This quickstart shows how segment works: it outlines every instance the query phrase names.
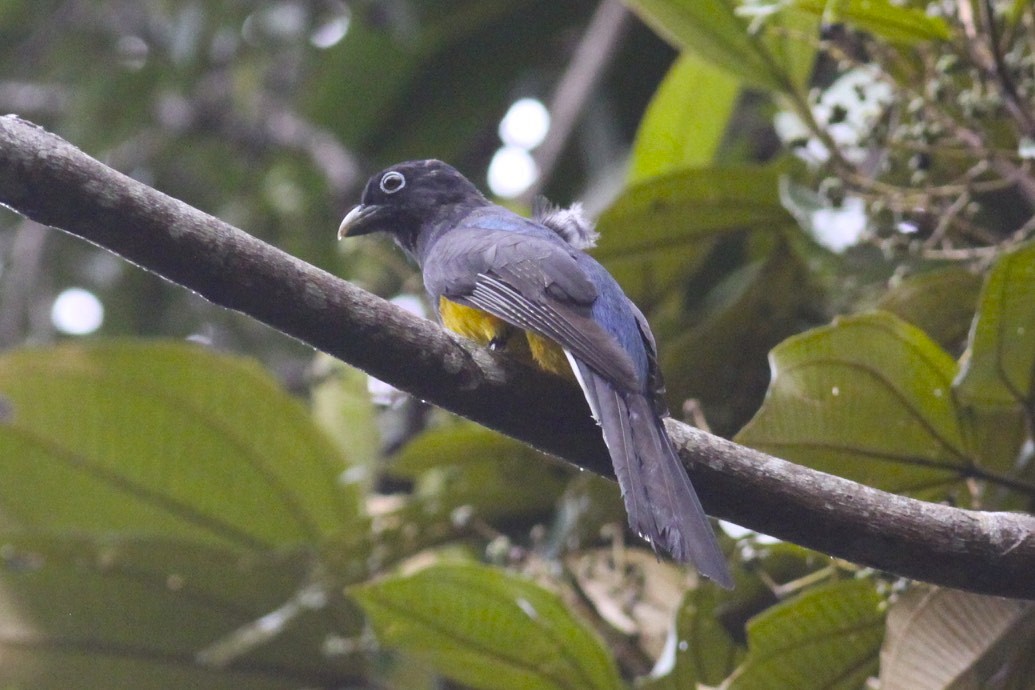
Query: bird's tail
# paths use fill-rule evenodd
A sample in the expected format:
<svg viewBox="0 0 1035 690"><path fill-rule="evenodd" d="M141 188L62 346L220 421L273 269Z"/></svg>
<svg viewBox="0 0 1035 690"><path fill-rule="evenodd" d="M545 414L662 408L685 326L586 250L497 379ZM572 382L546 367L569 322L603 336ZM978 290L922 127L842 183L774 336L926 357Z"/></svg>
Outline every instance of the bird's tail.
<svg viewBox="0 0 1035 690"><path fill-rule="evenodd" d="M586 365L572 358L571 362L594 415L602 429L605 442L609 450L632 528L651 543L655 550L661 549L680 562L690 562L705 576L726 588L732 588L732 578L709 521L659 417L646 396L637 393L618 391Z"/></svg>

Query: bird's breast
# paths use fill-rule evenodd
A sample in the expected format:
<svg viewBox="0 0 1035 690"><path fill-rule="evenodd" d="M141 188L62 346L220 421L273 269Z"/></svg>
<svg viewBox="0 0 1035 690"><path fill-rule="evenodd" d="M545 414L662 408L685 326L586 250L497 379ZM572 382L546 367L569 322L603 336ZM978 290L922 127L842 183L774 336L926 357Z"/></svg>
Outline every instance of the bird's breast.
<svg viewBox="0 0 1035 690"><path fill-rule="evenodd" d="M488 345L493 342L507 337L507 330L511 328L507 323L497 317L477 309L456 303L444 297L440 297L438 308L441 321L444 327L454 332L477 342L482 345Z"/></svg>

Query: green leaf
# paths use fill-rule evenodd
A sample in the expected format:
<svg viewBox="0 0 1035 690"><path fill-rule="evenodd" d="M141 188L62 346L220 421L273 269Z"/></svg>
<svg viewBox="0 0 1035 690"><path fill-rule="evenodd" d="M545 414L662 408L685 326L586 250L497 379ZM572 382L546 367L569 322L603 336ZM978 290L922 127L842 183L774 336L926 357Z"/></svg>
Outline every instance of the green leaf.
<svg viewBox="0 0 1035 690"><path fill-rule="evenodd" d="M333 127L338 136L349 145L359 145L375 131L384 111L391 108L394 101L404 98L406 91L419 71L420 60L427 57L422 46L412 39L402 40L380 27L364 21L350 22L348 39L335 51L328 51L326 58L314 64L314 81L324 86L305 95L309 103L307 109L327 119L334 115ZM322 72L334 72L336 79L330 79ZM370 69L375 63L380 69ZM349 113L343 118L340 113Z"/></svg>
<svg viewBox="0 0 1035 690"><path fill-rule="evenodd" d="M821 19L810 13L797 10L792 4L782 8L780 12L768 17L754 30L760 33L764 45L773 61L779 68L788 84L784 91L793 90L804 96L808 90L818 51ZM738 12L744 15L745 5L741 4Z"/></svg>
<svg viewBox="0 0 1035 690"><path fill-rule="evenodd" d="M732 270L706 294L701 308L690 315L683 315L677 324L656 329L659 338L665 338L659 354L672 401L698 399L716 433L731 434L741 427L758 408L768 380L766 357L771 348L795 332L801 314L810 312L818 299L805 263L781 242L769 242L774 246L764 258Z"/></svg>
<svg viewBox="0 0 1035 690"><path fill-rule="evenodd" d="M545 690L610 689L623 687L613 661L596 636L572 616L558 596L529 581L485 565L436 565L409 576L399 576L348 590L368 615L382 644L428 659L443 674L471 687L498 690L536 688Z"/></svg>
<svg viewBox="0 0 1035 690"><path fill-rule="evenodd" d="M336 441L348 465L342 478L365 492L372 484L378 470L381 459L381 436L379 432L377 414L368 385L369 378L367 374L323 353L317 353L312 367L313 377L319 381L311 390L310 395L313 418L330 439Z"/></svg>
<svg viewBox="0 0 1035 690"><path fill-rule="evenodd" d="M668 643L674 646L671 671L666 674L639 685L639 690L680 690L700 686L719 686L743 657L743 650L737 645L719 619L718 600L727 594L719 594L714 587L703 587L687 591L677 615L675 628L671 633L676 637Z"/></svg>
<svg viewBox="0 0 1035 690"><path fill-rule="evenodd" d="M662 37L680 49L693 51L704 59L742 79L747 83L767 90L784 91L789 88L790 81L759 38L748 31L747 23L735 14L736 3L731 0L629 0L628 5Z"/></svg>
<svg viewBox="0 0 1035 690"><path fill-rule="evenodd" d="M0 535L0 656L0 686L35 688L137 688L158 690L171 687L280 689L343 686L364 673L366 660L361 654L326 654L326 640L361 633L362 619L334 587L322 588L313 578L312 552L302 550L257 556L232 549L159 539L124 539L111 537L45 536L7 532Z"/></svg>
<svg viewBox="0 0 1035 690"><path fill-rule="evenodd" d="M969 331L981 286L981 277L965 267L953 265L913 275L895 284L881 296L876 305L878 309L892 313L922 330L947 351L957 351Z"/></svg>
<svg viewBox="0 0 1035 690"><path fill-rule="evenodd" d="M930 40L947 41L952 38L952 30L944 18L927 14L923 9L894 3L889 0L794 0L791 6L810 12L823 18L826 23L845 23L894 43L911 45ZM780 6L787 5L781 0Z"/></svg>
<svg viewBox="0 0 1035 690"><path fill-rule="evenodd" d="M633 183L683 168L704 167L712 162L725 133L728 122L741 91L739 79L689 53L684 53L671 68L652 99L641 121L631 155L629 181Z"/></svg>
<svg viewBox="0 0 1035 690"><path fill-rule="evenodd" d="M460 2L407 4L390 9L376 4L352 11L347 37L333 50L325 51L313 63L314 74L308 82L320 85L305 96L314 120L342 138L354 150L359 150L386 164L414 157L414 153L453 161L469 158L472 131L483 131L489 118L499 118L508 99L514 96L514 68L518 65L534 68L551 51L530 49L552 32L581 31L589 8L575 3L533 3L504 0L464 0Z"/></svg>
<svg viewBox="0 0 1035 690"><path fill-rule="evenodd" d="M917 586L902 595L888 611L887 632L881 653L880 687L884 690L932 690L946 688L1014 687L1019 688L1030 685L1032 665L1031 650L1035 643L1033 610L1029 602L980 595L954 590Z"/></svg>
<svg viewBox="0 0 1035 690"><path fill-rule="evenodd" d="M736 436L739 442L809 466L890 491L909 492L932 498L944 498L945 488L960 479L971 459L951 388L956 363L920 330L886 313L879 312L837 319L833 324L789 339L774 349L770 356L772 379L764 404L752 421Z"/></svg>
<svg viewBox="0 0 1035 690"><path fill-rule="evenodd" d="M1035 299L1035 244L1029 244L1000 257L985 280L959 373L954 384L955 395L965 413L973 447L978 449L982 465L992 470L1010 474L1016 472L1016 458L1029 433L1026 418L1033 398L1032 379L1035 374L1035 315L1030 307ZM1024 508L1016 501L1024 497L1006 496L1007 502L1000 504L1001 508Z"/></svg>
<svg viewBox="0 0 1035 690"><path fill-rule="evenodd" d="M966 404L978 406L1030 406L1033 396L1033 378L1035 371L1035 290L1035 243L1030 243L999 258L987 278L980 299L966 354L962 360L962 370L956 384L957 393Z"/></svg>
<svg viewBox="0 0 1035 690"><path fill-rule="evenodd" d="M773 167L753 167L694 169L677 171L629 187L599 218L600 244L595 256L604 263L631 297L641 300L668 290L676 280L691 275L696 266L705 259L717 239L730 234L757 228L771 230L793 226L793 220L780 204L777 186L779 171Z"/></svg>
<svg viewBox="0 0 1035 690"><path fill-rule="evenodd" d="M474 424L463 423L422 433L391 458L391 474L410 478L417 482L417 496L442 512L448 512L456 507L469 506L479 515L491 519L508 516L540 514L553 508L572 474L567 467L549 460L539 452L526 445Z"/></svg>
<svg viewBox="0 0 1035 690"><path fill-rule="evenodd" d="M305 407L287 395L256 363L184 344L116 342L11 351L0 357L0 397L3 414L0 426L0 513L7 525L46 530L155 535L255 549L302 543L312 544L359 519L355 499L340 488L337 476L343 466L337 449L314 426Z"/></svg>
<svg viewBox="0 0 1035 690"><path fill-rule="evenodd" d="M1029 0L1014 0L1006 12L1006 26L1012 30L1013 28L1017 26L1021 19L1025 10L1029 5Z"/></svg>
<svg viewBox="0 0 1035 690"><path fill-rule="evenodd" d="M838 582L809 590L797 597L768 609L751 620L747 627L749 651L745 662L736 672L730 685L731 690L778 689L808 690L812 688L854 690L863 687L867 678L876 673L878 656L884 625L883 601L871 581L860 580Z"/></svg>

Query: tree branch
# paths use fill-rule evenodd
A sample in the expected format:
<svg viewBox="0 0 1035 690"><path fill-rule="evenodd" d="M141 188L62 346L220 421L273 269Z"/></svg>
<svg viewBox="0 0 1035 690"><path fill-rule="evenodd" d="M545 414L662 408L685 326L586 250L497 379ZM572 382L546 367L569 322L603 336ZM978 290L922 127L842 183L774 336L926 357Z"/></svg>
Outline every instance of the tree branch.
<svg viewBox="0 0 1035 690"><path fill-rule="evenodd" d="M454 338L438 327L249 236L243 232L104 166L54 135L12 116L0 117L0 202L25 216L93 242L220 305L244 313L422 398L599 474L613 476L607 453L577 388L559 378L537 373ZM668 429L682 452L706 508L712 514L831 555L915 579L988 594L1035 599L1035 516L969 511L897 496L783 461L669 420Z"/></svg>

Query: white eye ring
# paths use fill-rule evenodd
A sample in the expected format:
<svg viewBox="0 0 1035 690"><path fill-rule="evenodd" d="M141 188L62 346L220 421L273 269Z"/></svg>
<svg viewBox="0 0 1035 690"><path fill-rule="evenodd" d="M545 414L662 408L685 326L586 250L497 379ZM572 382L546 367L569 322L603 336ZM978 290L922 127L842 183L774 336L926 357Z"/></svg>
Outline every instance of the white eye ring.
<svg viewBox="0 0 1035 690"><path fill-rule="evenodd" d="M406 182L405 178L401 173L394 171L390 171L382 176L379 184L380 190L387 194L392 194L398 192L405 186Z"/></svg>

